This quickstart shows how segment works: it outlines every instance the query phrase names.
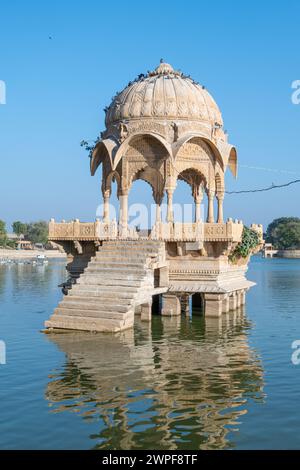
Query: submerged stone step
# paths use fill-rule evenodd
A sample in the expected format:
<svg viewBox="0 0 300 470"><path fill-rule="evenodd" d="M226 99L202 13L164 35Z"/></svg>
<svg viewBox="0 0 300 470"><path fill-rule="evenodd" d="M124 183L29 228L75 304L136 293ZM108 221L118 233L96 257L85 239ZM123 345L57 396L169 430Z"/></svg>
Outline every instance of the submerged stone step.
<svg viewBox="0 0 300 470"><path fill-rule="evenodd" d="M44 322L47 328L71 329L78 330L90 331L105 332L117 332L133 326L133 314L131 317L119 319L107 318L90 318L86 316L79 316L63 314L57 308L54 314L49 321Z"/></svg>

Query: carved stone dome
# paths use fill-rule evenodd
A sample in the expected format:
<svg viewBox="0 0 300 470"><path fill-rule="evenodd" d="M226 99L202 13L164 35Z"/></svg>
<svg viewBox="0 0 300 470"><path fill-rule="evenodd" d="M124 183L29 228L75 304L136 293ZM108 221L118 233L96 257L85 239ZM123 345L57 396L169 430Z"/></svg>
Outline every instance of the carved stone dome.
<svg viewBox="0 0 300 470"><path fill-rule="evenodd" d="M116 95L106 112L106 118L105 122L107 127L114 123L136 119L175 120L184 120L205 122L211 125L223 125L221 113L217 105L212 97L206 90L206 89L189 77L178 71L176 71L167 63L161 63L156 69L146 75L141 74L135 81L129 83L127 87L121 92Z"/></svg>

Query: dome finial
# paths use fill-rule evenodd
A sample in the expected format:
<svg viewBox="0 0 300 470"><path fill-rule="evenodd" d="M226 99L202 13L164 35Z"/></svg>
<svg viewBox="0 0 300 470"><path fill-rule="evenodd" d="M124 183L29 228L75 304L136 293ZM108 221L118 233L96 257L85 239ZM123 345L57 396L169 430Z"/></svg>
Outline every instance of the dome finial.
<svg viewBox="0 0 300 470"><path fill-rule="evenodd" d="M177 72L175 72L172 66L164 61L163 59L160 59L160 63L158 67L150 74L153 75L164 75L177 74Z"/></svg>

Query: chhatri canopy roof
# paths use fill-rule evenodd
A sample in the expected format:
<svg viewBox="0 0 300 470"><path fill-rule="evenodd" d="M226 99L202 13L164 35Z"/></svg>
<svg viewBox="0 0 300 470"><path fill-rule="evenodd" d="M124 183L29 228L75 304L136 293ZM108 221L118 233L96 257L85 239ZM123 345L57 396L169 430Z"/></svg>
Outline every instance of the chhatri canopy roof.
<svg viewBox="0 0 300 470"><path fill-rule="evenodd" d="M212 97L203 86L197 83L191 78L180 72L174 70L172 66L166 63L161 63L156 69L146 75L141 74L136 81L130 83L123 91L116 95L108 109L106 115L106 125L126 119L154 118L181 119L204 121L222 126L223 122L220 110Z"/></svg>
<svg viewBox="0 0 300 470"><path fill-rule="evenodd" d="M237 156L235 147L228 143L223 127L222 115L215 101L205 88L188 76L179 71L174 70L170 64L162 62L155 70L146 74L141 74L114 97L110 105L106 110L105 129L93 152L90 167L93 176L99 165L108 157L111 167L114 171L118 163L136 138L147 135L158 142L164 147L172 161L176 159L176 155L187 142L194 138L200 139L210 147L217 160L221 163L222 171L229 167L235 177L237 173Z"/></svg>

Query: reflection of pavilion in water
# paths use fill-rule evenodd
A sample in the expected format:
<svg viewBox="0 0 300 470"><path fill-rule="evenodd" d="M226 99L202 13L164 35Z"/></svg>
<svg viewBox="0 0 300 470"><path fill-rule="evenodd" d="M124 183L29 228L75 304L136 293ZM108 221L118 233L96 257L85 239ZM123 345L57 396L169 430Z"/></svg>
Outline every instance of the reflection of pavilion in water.
<svg viewBox="0 0 300 470"><path fill-rule="evenodd" d="M233 447L228 434L233 427L237 430L240 417L247 413L247 399L262 399L262 369L259 361L248 345L246 332L250 325L241 311L224 316L222 320L197 318L192 321L185 319L156 317L151 331L144 323L137 324L135 332L130 329L116 336L84 333L68 333L49 335L50 340L66 353L67 359L62 373L52 375L47 387L46 395L56 412L79 411L84 419L97 419L101 422L99 434L93 436L97 448L126 449L150 448L159 449L204 449Z"/></svg>

